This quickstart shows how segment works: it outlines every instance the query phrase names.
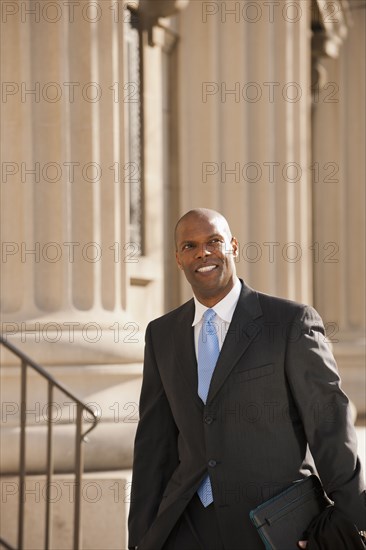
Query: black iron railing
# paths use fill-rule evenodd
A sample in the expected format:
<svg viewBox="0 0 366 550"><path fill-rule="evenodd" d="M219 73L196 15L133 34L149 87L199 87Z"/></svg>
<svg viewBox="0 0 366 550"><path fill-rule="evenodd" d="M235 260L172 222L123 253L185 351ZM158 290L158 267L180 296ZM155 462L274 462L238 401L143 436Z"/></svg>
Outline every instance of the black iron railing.
<svg viewBox="0 0 366 550"><path fill-rule="evenodd" d="M54 389L56 388L73 401L76 405L76 429L75 452L75 492L73 538L73 550L81 550L81 486L84 467L83 444L87 434L93 430L98 422L98 413L86 405L69 391L63 384L59 382L42 367L28 357L2 336L0 336L0 343L21 360L20 433L19 489L17 550L23 550L24 546L25 494L26 462L26 422L27 400L27 367L31 368L48 381L47 410L47 455L46 478L46 498L44 548L48 550L51 546L51 536L52 516L50 490L54 471L53 448L53 429L52 406L54 402ZM89 415L92 425L83 433L83 416L84 412ZM9 550L15 550L9 543L0 537L0 545Z"/></svg>

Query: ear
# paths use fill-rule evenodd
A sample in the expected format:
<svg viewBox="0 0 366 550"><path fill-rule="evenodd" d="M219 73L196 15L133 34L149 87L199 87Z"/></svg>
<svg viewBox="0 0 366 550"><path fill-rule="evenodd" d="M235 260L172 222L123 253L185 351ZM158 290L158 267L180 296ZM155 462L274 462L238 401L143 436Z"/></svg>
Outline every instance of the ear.
<svg viewBox="0 0 366 550"><path fill-rule="evenodd" d="M233 256L236 257L238 256L239 251L239 247L237 239L234 237L232 237L231 242L233 252Z"/></svg>

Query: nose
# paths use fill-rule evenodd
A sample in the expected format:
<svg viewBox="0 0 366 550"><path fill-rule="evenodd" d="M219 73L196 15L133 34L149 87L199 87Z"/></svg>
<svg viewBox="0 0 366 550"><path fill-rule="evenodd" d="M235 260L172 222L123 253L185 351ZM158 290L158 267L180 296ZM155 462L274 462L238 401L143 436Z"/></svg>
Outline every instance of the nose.
<svg viewBox="0 0 366 550"><path fill-rule="evenodd" d="M196 257L197 259L206 257L211 255L212 253L212 251L210 249L210 245L205 243L197 247L196 252Z"/></svg>

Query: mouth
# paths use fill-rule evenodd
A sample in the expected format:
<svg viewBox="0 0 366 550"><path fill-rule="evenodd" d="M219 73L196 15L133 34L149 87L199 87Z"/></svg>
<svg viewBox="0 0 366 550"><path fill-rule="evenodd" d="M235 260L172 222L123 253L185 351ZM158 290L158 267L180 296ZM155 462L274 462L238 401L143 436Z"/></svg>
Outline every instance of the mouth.
<svg viewBox="0 0 366 550"><path fill-rule="evenodd" d="M196 272L201 273L208 273L213 271L218 268L218 266L213 264L208 265L202 266L196 269Z"/></svg>

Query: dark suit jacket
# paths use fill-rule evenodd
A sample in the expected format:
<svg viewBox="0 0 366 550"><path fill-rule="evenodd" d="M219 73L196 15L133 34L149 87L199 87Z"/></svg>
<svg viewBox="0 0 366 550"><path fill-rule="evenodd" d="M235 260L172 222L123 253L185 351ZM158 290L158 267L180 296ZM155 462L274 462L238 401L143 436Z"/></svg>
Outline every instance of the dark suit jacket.
<svg viewBox="0 0 366 550"><path fill-rule="evenodd" d="M129 548L138 545L139 550L159 550L208 470L211 478L216 512L226 550L261 550L263 545L249 519L249 510L279 492L295 481L317 470L326 491L340 509L357 524L359 529L365 529L365 495L360 464L356 454L356 439L347 398L340 388L336 365L327 343L321 318L313 308L256 292L244 284L213 375L206 406L197 395L197 369L192 322L194 314L194 299L150 323L147 329L143 381L140 403L140 420L136 434L129 525Z"/></svg>

